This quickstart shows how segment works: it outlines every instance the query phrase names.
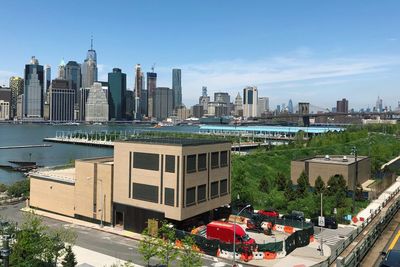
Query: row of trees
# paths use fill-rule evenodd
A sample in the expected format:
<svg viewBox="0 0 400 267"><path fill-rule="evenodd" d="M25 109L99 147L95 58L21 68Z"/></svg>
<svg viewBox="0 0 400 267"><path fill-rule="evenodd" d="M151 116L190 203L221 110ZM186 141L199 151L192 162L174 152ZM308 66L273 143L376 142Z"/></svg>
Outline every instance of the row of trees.
<svg viewBox="0 0 400 267"><path fill-rule="evenodd" d="M182 241L182 250L178 250L175 245L176 236L175 235L175 231L165 220L156 234L151 234L147 228L142 232L143 238L140 243L139 247L139 251L143 257L144 261L150 266L150 263L153 258L159 259L161 263L167 266L194 267L201 267L202 265L201 255L194 250L195 246L195 242L191 236L186 236Z"/></svg>
<svg viewBox="0 0 400 267"><path fill-rule="evenodd" d="M60 262L63 267L71 267L76 266L77 262L71 247L77 237L74 232L62 228L56 229L51 229L43 224L40 218L31 214L26 214L22 225L19 227L15 224L3 221L0 228L0 235L8 237L11 244L11 253L9 257L10 266L29 267L42 267L59 266Z"/></svg>
<svg viewBox="0 0 400 267"><path fill-rule="evenodd" d="M7 195L10 197L14 197L29 196L29 195L30 186L29 179L23 179L25 180L18 181L10 185L0 184L0 193L7 192Z"/></svg>

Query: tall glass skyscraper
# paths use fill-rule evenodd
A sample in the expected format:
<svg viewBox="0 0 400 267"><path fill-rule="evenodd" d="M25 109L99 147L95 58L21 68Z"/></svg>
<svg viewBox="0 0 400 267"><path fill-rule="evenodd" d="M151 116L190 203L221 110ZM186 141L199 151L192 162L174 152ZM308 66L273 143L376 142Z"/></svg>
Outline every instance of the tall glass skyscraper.
<svg viewBox="0 0 400 267"><path fill-rule="evenodd" d="M154 117L154 103L153 99L154 97L154 93L157 87L157 73L151 72L147 72L147 116L150 118Z"/></svg>
<svg viewBox="0 0 400 267"><path fill-rule="evenodd" d="M91 41L91 49L88 50L86 58L83 63L82 66L82 87L85 88L90 88L93 84L94 82L98 80L97 58L97 56L96 52L93 48L93 38Z"/></svg>
<svg viewBox="0 0 400 267"><path fill-rule="evenodd" d="M112 73L108 73L108 94L109 112L109 116L110 120L116 120L118 121L126 119L126 74L122 72L120 68L114 68Z"/></svg>
<svg viewBox="0 0 400 267"><path fill-rule="evenodd" d="M24 94L23 117L26 118L43 118L44 108L43 102L44 82L44 69L42 65L39 65L39 61L33 56L30 63L25 65L25 79Z"/></svg>
<svg viewBox="0 0 400 267"><path fill-rule="evenodd" d="M51 66L49 65L45 65L45 92L43 93L47 93L49 90L49 89L51 82Z"/></svg>
<svg viewBox="0 0 400 267"><path fill-rule="evenodd" d="M181 76L181 69L173 69L172 72L172 84L173 96L174 101L173 108L178 107L182 105L182 95Z"/></svg>
<svg viewBox="0 0 400 267"><path fill-rule="evenodd" d="M79 90L81 87L81 68L79 64L75 61L70 61L66 64L65 69L65 73L66 79L69 83L69 89L70 89L74 90L75 94L75 103L78 103L79 97Z"/></svg>

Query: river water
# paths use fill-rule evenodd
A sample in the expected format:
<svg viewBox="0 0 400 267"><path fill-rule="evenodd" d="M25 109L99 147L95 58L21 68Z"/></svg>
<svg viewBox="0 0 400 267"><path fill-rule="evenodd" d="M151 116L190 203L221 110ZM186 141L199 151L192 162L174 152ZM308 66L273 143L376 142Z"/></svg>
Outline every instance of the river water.
<svg viewBox="0 0 400 267"><path fill-rule="evenodd" d="M49 143L51 147L28 148L8 149L0 149L0 165L10 165L7 161L34 161L40 166L54 166L66 164L76 159L103 156L113 156L113 148L54 143ZM62 131L81 131L85 132L104 131L114 131L131 132L139 129L152 130L151 126L113 125L82 125L76 126L56 125L34 124L0 124L0 147L22 145L33 145L44 144L43 138L48 137L54 137ZM24 173L7 171L0 168L0 183L10 184L18 180L24 179ZM199 127L193 126L173 126L171 127L164 127L156 130L163 131L171 131L190 132L197 131Z"/></svg>

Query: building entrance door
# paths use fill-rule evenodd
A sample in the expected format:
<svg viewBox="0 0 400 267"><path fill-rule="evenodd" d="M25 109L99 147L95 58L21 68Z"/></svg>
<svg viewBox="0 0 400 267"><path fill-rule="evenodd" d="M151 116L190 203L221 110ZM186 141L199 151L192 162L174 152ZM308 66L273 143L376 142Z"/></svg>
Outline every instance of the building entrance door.
<svg viewBox="0 0 400 267"><path fill-rule="evenodd" d="M124 220L124 216L123 212L117 211L116 210L115 225L116 227L120 227L123 228Z"/></svg>

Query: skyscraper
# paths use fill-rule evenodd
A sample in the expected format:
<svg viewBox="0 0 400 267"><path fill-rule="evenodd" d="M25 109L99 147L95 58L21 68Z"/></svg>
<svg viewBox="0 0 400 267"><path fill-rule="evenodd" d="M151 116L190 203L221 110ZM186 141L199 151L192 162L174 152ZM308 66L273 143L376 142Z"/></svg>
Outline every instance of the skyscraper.
<svg viewBox="0 0 400 267"><path fill-rule="evenodd" d="M257 109L258 103L258 92L257 87L254 86L252 87L249 86L243 89L243 117L246 118L252 117L256 117L257 115L258 107Z"/></svg>
<svg viewBox="0 0 400 267"><path fill-rule="evenodd" d="M78 102L79 96L79 90L81 87L81 68L79 64L75 61L70 61L66 64L65 68L66 80L68 81L69 87L70 89L74 90L75 94L75 104L79 103Z"/></svg>
<svg viewBox="0 0 400 267"><path fill-rule="evenodd" d="M11 104L10 102L11 108L11 112L10 117L13 118L17 116L17 102L18 96L23 94L24 92L24 79L20 77L16 76L12 76L10 79L9 84L9 86L11 90Z"/></svg>
<svg viewBox="0 0 400 267"><path fill-rule="evenodd" d="M42 65L39 65L39 61L33 56L31 59L30 64L26 64L25 67L24 105L23 110L23 118L43 118L43 107L44 77L44 70Z"/></svg>
<svg viewBox="0 0 400 267"><path fill-rule="evenodd" d="M337 101L336 110L337 113L348 113L348 99L347 101L344 97L342 100L339 100Z"/></svg>
<svg viewBox="0 0 400 267"><path fill-rule="evenodd" d="M378 95L378 98L376 102L376 107L375 107L377 112L382 112L383 110L383 101Z"/></svg>
<svg viewBox="0 0 400 267"><path fill-rule="evenodd" d="M135 69L135 74L134 93L134 113L133 115L135 120L141 120L142 116L141 111L140 104L142 89L143 89L142 86L143 85L142 78L143 78L140 64L136 64Z"/></svg>
<svg viewBox="0 0 400 267"><path fill-rule="evenodd" d="M258 100L258 109L257 116L260 117L264 114L269 111L269 98L267 97L259 97Z"/></svg>
<svg viewBox="0 0 400 267"><path fill-rule="evenodd" d="M91 39L91 48L88 50L86 58L83 63L82 66L81 70L82 76L82 87L85 88L90 88L93 84L94 82L98 80L97 58L97 56L96 52L93 48L93 39Z"/></svg>
<svg viewBox="0 0 400 267"><path fill-rule="evenodd" d="M46 64L45 67L45 92L43 93L47 93L49 89L51 82L51 66Z"/></svg>
<svg viewBox="0 0 400 267"><path fill-rule="evenodd" d="M242 116L243 114L243 100L240 94L241 93L238 93L235 99L235 100L234 108L235 116Z"/></svg>
<svg viewBox="0 0 400 267"><path fill-rule="evenodd" d="M210 96L207 95L207 88L208 87L204 86L202 88L202 94L199 99L199 104L203 106L203 111L206 115L208 108L208 104L210 101Z"/></svg>
<svg viewBox="0 0 400 267"><path fill-rule="evenodd" d="M61 79L66 79L66 75L65 64L64 59L62 59L58 67L58 77L56 78Z"/></svg>
<svg viewBox="0 0 400 267"><path fill-rule="evenodd" d="M172 88L174 96L174 101L173 108L178 107L182 105L182 95L181 76L181 69L173 69L172 72Z"/></svg>
<svg viewBox="0 0 400 267"><path fill-rule="evenodd" d="M71 89L68 80L56 79L52 81L49 92L50 106L49 108L50 118L51 121L64 122L69 122L74 120L75 90Z"/></svg>
<svg viewBox="0 0 400 267"><path fill-rule="evenodd" d="M288 103L288 113L290 114L294 113L294 109L292 100L290 99Z"/></svg>
<svg viewBox="0 0 400 267"><path fill-rule="evenodd" d="M126 74L122 72L120 68L114 68L112 73L108 73L108 94L109 112L109 116L110 120L116 120L118 121L127 119L126 118Z"/></svg>
<svg viewBox="0 0 400 267"><path fill-rule="evenodd" d="M147 72L147 116L150 118L154 117L154 112L153 101L154 93L156 89L157 85L157 73L154 73L154 71L150 72Z"/></svg>
<svg viewBox="0 0 400 267"><path fill-rule="evenodd" d="M85 121L94 122L103 122L108 121L109 116L108 111L109 111L108 104L107 96L102 87L102 84L96 81L89 90L86 103L85 114Z"/></svg>
<svg viewBox="0 0 400 267"><path fill-rule="evenodd" d="M172 115L173 107L173 90L169 88L165 87L157 87L154 94L153 98L154 102L154 117L158 118L157 119L157 120L161 120L165 119L171 115Z"/></svg>

